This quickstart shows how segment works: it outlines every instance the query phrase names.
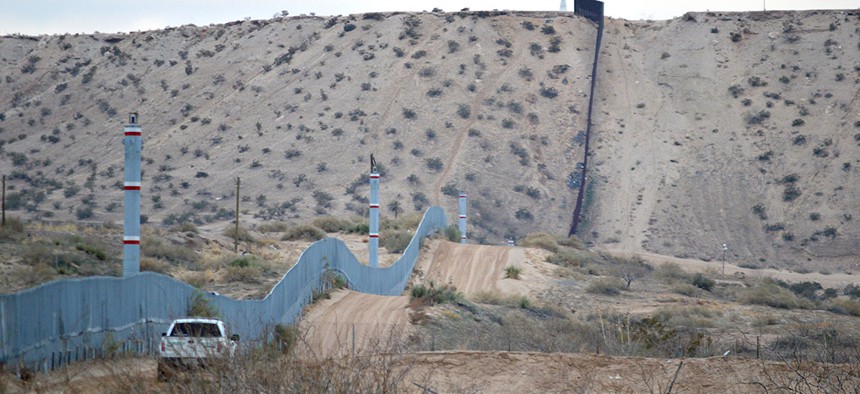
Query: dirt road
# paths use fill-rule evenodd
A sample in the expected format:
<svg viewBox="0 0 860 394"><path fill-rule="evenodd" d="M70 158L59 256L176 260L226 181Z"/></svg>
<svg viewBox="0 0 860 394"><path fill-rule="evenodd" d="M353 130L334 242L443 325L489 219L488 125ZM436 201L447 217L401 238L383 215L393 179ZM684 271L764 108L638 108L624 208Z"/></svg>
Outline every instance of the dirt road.
<svg viewBox="0 0 860 394"><path fill-rule="evenodd" d="M407 334L410 325L407 305L410 299L406 296L384 296L360 293L348 290L339 290L332 293L330 299L318 301L303 318L300 327L302 335L308 346L317 356L329 356L339 354L350 354L354 351L361 352L366 349L378 348L394 335L400 336Z"/></svg>
<svg viewBox="0 0 860 394"><path fill-rule="evenodd" d="M467 296L481 292L496 292L527 295L548 285L552 268L530 250L500 246L472 245L462 245L445 241L429 241L429 250L418 264L418 283L432 280L437 284L451 284ZM332 355L341 352L351 352L354 347L358 351L383 345L395 335L408 335L410 324L409 319L408 296L379 296L344 290L331 293L331 298L317 302L302 319L301 328L303 335L313 351L319 355ZM505 269L508 265L521 268L520 280L505 278Z"/></svg>
<svg viewBox="0 0 860 394"><path fill-rule="evenodd" d="M553 267L529 250L517 247L478 245L462 245L444 241L430 244L429 256L418 263L418 282L433 280L436 284L452 284L459 291L468 296L480 292L499 292L513 294L528 294L537 288L547 284ZM521 270L518 280L506 278L505 271L510 265Z"/></svg>
<svg viewBox="0 0 860 394"><path fill-rule="evenodd" d="M803 273L769 268L754 269L740 267L731 263L725 263L725 276L740 277L764 278L768 277L794 283L809 281L818 282L825 288L832 288L841 289L848 285L860 282L860 278L856 277L852 274L843 272L827 274L816 272ZM718 261L705 262L700 260L679 258L641 251L637 253L620 252L616 250L605 250L612 254L630 257L638 256L644 260L657 264L676 263L689 272L714 272L722 274L722 262Z"/></svg>

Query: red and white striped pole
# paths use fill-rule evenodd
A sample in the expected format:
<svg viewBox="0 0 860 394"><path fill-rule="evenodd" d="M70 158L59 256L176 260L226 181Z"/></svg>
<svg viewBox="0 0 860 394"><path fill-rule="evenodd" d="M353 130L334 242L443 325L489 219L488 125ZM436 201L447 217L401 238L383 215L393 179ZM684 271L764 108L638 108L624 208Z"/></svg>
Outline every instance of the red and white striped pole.
<svg viewBox="0 0 860 394"><path fill-rule="evenodd" d="M139 273L140 259L140 202L141 180L141 161L142 131L138 123L138 114L133 112L130 116L129 124L124 127L124 138L123 142L125 154L124 173L124 225L123 248L123 277Z"/></svg>
<svg viewBox="0 0 860 394"><path fill-rule="evenodd" d="M467 203L466 197L467 197L465 192L461 192L459 195L459 230L461 234L461 244L465 244L467 237L466 233Z"/></svg>
<svg viewBox="0 0 860 394"><path fill-rule="evenodd" d="M370 192L369 209L370 220L369 221L369 267L378 268L379 228L379 181L380 175L378 174L375 160L371 154Z"/></svg>

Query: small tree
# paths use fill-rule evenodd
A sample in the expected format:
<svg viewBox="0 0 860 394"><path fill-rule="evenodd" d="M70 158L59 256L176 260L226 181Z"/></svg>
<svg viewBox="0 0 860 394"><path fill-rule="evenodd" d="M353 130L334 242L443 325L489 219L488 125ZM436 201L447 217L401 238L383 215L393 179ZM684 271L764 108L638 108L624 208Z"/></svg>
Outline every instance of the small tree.
<svg viewBox="0 0 860 394"><path fill-rule="evenodd" d="M394 201L389 202L387 206L390 211L395 214L395 219L398 217L399 213L403 213L403 209L401 206L399 201L398 200L394 200Z"/></svg>

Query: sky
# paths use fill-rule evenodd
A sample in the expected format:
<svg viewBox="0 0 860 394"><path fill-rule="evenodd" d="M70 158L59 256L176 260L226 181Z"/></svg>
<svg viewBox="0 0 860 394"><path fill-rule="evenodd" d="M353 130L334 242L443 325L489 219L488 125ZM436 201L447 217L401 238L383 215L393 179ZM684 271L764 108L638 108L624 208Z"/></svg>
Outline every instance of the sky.
<svg viewBox="0 0 860 394"><path fill-rule="evenodd" d="M0 34L24 34L28 35L102 32L109 33L157 29L188 24L202 26L245 19L268 19L286 10L291 15L314 14L322 16L388 11L431 11L434 7L453 12L468 7L471 11L497 9L501 10L558 11L561 0L533 0L527 1L497 0L352 0L279 0L102 0L0 0ZM632 0L605 0L605 14L610 17L628 19L669 19L682 15L688 11L737 11L831 9L855 9L860 7L860 0L656 0L652 1ZM573 0L566 0L570 11L573 7Z"/></svg>

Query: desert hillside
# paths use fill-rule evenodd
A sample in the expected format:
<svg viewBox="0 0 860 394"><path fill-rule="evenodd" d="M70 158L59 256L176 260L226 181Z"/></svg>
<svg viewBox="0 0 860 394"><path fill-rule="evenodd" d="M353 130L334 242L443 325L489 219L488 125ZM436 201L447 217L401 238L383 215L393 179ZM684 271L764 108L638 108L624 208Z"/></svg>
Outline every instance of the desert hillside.
<svg viewBox="0 0 860 394"><path fill-rule="evenodd" d="M242 219L308 221L319 214L366 214L370 153L381 163L383 215L422 210L433 204L456 210L456 196L461 190L469 193L475 236L495 241L540 229L563 233L569 224L577 186L568 179L583 155L575 132L583 128L595 26L572 13L480 13L368 14L332 18L297 17L197 27L189 26L121 35L79 35L1 38L3 78L0 82L2 167L10 176L12 211L29 219L121 221L122 127L129 112L138 111L144 135L144 213L150 223L215 222L230 219L235 211L235 177L242 178Z"/></svg>
<svg viewBox="0 0 860 394"><path fill-rule="evenodd" d="M9 176L10 213L32 220L121 221L122 127L131 111L139 112L144 134L144 213L151 225L225 223L234 215L235 177L242 177L242 221L260 223L270 220L306 223L318 215L366 214L368 157L373 152L382 166L382 214L389 216L441 204L453 215L459 190L469 193L471 234L479 241L497 242L538 230L566 234L576 198L596 26L573 13L463 12L459 13L367 14L338 17L294 17L113 35L11 36L0 38L0 169ZM697 13L666 22L607 20L597 78L591 174L582 238L606 249L718 260L726 242L728 259L758 266L794 266L813 262L850 268L860 234L855 221L860 120L857 104L860 62L858 12Z"/></svg>
<svg viewBox="0 0 860 394"><path fill-rule="evenodd" d="M709 260L722 259L722 243L728 244L727 258L761 266L795 266L811 260L856 265L858 226L853 216L858 214L860 139L860 41L858 12L809 12L727 13L693 13L676 20L656 22L607 21L596 95L593 188L594 200L587 211L590 227L581 235L610 249L653 251L662 254Z"/></svg>

